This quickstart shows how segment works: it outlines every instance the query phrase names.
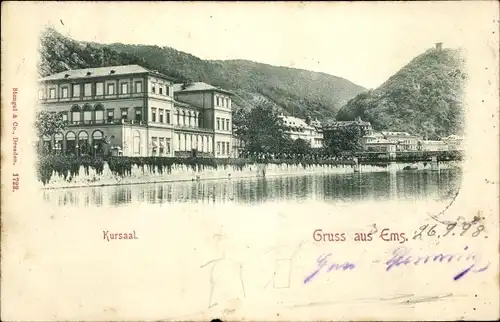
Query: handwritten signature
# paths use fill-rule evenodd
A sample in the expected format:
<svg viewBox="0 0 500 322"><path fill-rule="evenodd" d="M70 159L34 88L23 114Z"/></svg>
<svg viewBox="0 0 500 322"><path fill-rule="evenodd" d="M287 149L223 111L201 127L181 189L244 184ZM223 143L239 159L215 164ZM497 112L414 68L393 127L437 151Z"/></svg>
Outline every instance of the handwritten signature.
<svg viewBox="0 0 500 322"><path fill-rule="evenodd" d="M429 263L458 262L462 261L468 263L466 267L454 275L453 278L455 281L460 279L469 273L477 273L482 272L488 269L490 265L490 261L485 265L479 265L477 254L473 252L458 254L447 254L443 253L416 255L411 253L411 249L404 247L398 247L393 251L391 256L385 263L387 273L397 267L411 265L425 265ZM345 262L342 264L328 262L329 257L333 255L330 253L319 256L317 260L317 266L313 272L306 276L304 280L304 284L307 284L325 268L327 272L336 271L349 271L355 269L357 265L350 262ZM464 251L468 251L468 246L465 246Z"/></svg>

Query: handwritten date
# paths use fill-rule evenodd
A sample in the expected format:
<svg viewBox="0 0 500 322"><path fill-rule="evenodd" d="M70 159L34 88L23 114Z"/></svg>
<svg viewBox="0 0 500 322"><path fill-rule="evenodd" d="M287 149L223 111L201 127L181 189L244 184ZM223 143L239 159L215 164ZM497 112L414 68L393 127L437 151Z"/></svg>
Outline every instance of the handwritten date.
<svg viewBox="0 0 500 322"><path fill-rule="evenodd" d="M485 228L481 223L480 225L478 220L474 219L474 220L470 222L464 221L465 222L460 222L461 217L459 217L457 221L445 223L427 224L421 226L414 233L413 240L422 240L423 236L431 237L436 238L441 238L449 236L453 236L457 235L462 236L468 235L473 237L477 237L481 235ZM484 237L487 238L487 236L483 233Z"/></svg>

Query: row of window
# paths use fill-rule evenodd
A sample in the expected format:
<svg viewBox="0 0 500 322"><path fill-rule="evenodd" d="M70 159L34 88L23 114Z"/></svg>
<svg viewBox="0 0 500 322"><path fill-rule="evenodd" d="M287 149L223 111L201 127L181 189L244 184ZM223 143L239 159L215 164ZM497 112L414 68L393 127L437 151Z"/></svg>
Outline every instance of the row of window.
<svg viewBox="0 0 500 322"><path fill-rule="evenodd" d="M162 95L165 94L166 96L170 96L170 87L167 85L165 85L153 83L151 85L151 92L156 94L158 88L158 94Z"/></svg>
<svg viewBox="0 0 500 322"><path fill-rule="evenodd" d="M219 130L225 130L229 131L230 129L230 121L229 119L221 118L216 118L216 129Z"/></svg>
<svg viewBox="0 0 500 322"><path fill-rule="evenodd" d="M218 107L223 107L230 108L230 102L229 98L225 97L223 97L216 95L215 98L215 105Z"/></svg>
<svg viewBox="0 0 500 322"><path fill-rule="evenodd" d="M228 142L217 142L217 155L225 155L229 156L230 154L230 143Z"/></svg>
<svg viewBox="0 0 500 322"><path fill-rule="evenodd" d="M105 91L104 82L98 82L96 83L74 84L70 85L72 86L64 85L60 87L59 98L66 98L73 97L71 98L88 97L97 96L110 95L114 95L118 94L115 83L108 83ZM129 94L132 92L129 86L129 82L121 82L119 89L119 94ZM52 87L53 88L49 88L48 95L48 99L56 99L57 95L56 88ZM134 89L135 89L134 93L142 93L142 81L136 81ZM39 92L39 99L42 99L46 97L45 89L41 89Z"/></svg>
<svg viewBox="0 0 500 322"><path fill-rule="evenodd" d="M158 109L159 114L158 117L158 122L157 119L157 108L152 108L152 117L151 121L154 122L156 122L170 124L170 110Z"/></svg>
<svg viewBox="0 0 500 322"><path fill-rule="evenodd" d="M212 138L206 135L186 134L176 133L177 144L176 149L178 151L190 151L195 149L201 152L212 152Z"/></svg>
<svg viewBox="0 0 500 322"><path fill-rule="evenodd" d="M152 137L152 154L155 155L158 153L158 155L167 155L171 153L171 140L170 138L158 137Z"/></svg>
<svg viewBox="0 0 500 322"><path fill-rule="evenodd" d="M107 122L111 122L115 120L115 109L106 109L106 120L104 117L104 109L102 105L98 104L93 110L91 106L85 105L81 110L79 106L75 105L71 108L71 120L69 120L67 112L62 112L62 117L65 122L69 121L76 124L82 123L91 123L95 121L95 123L104 123L104 119ZM142 121L143 119L142 107L135 107L135 121ZM129 114L129 108L121 108L121 119L128 120Z"/></svg>

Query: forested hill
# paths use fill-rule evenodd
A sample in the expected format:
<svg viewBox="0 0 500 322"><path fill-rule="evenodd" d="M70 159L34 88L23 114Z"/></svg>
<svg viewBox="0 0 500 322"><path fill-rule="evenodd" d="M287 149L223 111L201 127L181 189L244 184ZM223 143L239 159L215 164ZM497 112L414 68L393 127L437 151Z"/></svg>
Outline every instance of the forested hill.
<svg viewBox="0 0 500 322"><path fill-rule="evenodd" d="M462 135L464 128L464 98L463 94L466 79L465 60L462 50L456 49L442 49L432 48L414 59L375 90L359 94L342 107L337 116L337 120L352 120L359 116L364 120L369 121L376 130L384 130L405 131L415 134L420 134L428 138L437 138L454 134Z"/></svg>
<svg viewBox="0 0 500 322"><path fill-rule="evenodd" d="M131 64L138 64L174 77L179 81L201 81L233 91L236 95L233 100L237 108L250 108L260 99L270 102L286 113L301 117L309 116L317 117L321 120L329 119L335 116L339 108L365 89L345 79L326 74L290 68L272 66L243 60L225 61L215 61L203 60L190 54L178 51L172 48L155 46L114 44L107 45L75 41L62 35L53 29L47 29L41 40L41 57L39 68L41 76L70 69Z"/></svg>

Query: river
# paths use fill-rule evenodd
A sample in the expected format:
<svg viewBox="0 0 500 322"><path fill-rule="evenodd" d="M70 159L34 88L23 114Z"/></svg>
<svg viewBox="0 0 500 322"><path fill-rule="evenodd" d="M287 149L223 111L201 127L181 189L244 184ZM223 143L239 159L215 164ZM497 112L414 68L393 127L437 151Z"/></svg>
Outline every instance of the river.
<svg viewBox="0 0 500 322"><path fill-rule="evenodd" d="M436 171L410 171L338 174L325 175L321 174L296 176L282 176L263 178L253 178L214 180L144 184L47 190L43 192L43 199L51 205L85 207L122 207L131 204L158 204L189 203L222 204L232 203L247 204L259 204L267 202L308 201L337 202L335 201L353 202L364 200L402 200L406 201L417 200L440 200L452 198L460 186L462 175L460 168Z"/></svg>

